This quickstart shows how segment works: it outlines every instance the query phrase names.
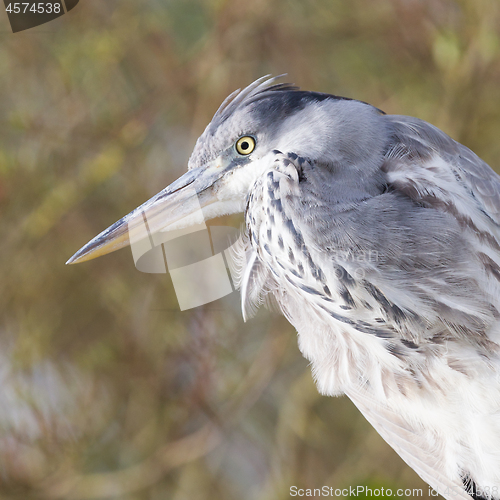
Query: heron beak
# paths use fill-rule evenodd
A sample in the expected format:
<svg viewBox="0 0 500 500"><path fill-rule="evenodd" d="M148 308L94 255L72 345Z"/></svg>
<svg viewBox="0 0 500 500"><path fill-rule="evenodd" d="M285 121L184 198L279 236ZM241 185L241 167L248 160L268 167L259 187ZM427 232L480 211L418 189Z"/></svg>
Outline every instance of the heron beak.
<svg viewBox="0 0 500 500"><path fill-rule="evenodd" d="M219 180L224 176L226 169L221 168L215 160L206 166L190 170L177 180L140 206L102 232L80 249L68 260L66 264L80 263L112 252L148 237L153 233L185 228L192 225L203 223L206 218L202 210L210 205L214 206L221 203L217 196Z"/></svg>

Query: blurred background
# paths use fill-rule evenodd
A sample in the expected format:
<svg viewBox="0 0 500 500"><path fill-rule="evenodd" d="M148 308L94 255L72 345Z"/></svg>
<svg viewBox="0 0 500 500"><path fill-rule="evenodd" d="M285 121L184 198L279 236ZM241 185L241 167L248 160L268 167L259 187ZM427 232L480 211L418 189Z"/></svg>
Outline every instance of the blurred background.
<svg viewBox="0 0 500 500"><path fill-rule="evenodd" d="M326 398L317 394L307 363L298 351L294 329L280 316L263 310L247 324L242 321L237 293L201 307L180 312L169 274L144 274L136 271L129 248L78 266L65 266L65 261L88 240L184 173L194 142L226 95L265 74L289 73L286 79L305 88L364 100L390 113L413 115L429 121L475 151L494 168L500 168L500 2L496 0L194 0L82 0L70 13L39 27L12 35L4 9L0 12L0 494L1 499L277 500L290 498L290 486L305 488L364 486L375 488L423 488L422 498L429 498L427 487L375 433L347 398ZM238 227L242 219L230 217L212 223Z"/></svg>

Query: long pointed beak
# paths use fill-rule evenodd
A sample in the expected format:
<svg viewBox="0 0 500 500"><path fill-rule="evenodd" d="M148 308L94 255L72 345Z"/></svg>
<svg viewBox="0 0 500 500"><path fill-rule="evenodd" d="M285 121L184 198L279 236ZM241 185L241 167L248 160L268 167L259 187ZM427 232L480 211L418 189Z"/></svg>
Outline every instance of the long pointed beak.
<svg viewBox="0 0 500 500"><path fill-rule="evenodd" d="M80 263L109 253L129 245L159 231L165 231L183 228L204 222L202 209L210 204L217 203L217 182L225 174L224 170L215 164L210 164L206 167L202 167L190 170L177 180L140 206L102 232L79 250L68 260L67 264Z"/></svg>

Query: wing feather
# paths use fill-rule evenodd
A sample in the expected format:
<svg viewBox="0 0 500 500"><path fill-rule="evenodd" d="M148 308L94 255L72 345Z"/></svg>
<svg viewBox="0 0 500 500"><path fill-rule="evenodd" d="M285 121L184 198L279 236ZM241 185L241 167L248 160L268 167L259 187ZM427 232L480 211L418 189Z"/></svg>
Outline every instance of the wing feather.
<svg viewBox="0 0 500 500"><path fill-rule="evenodd" d="M494 223L497 243L500 239L500 176L467 147L455 141L433 125L415 118L390 115L386 117L392 125L392 136L386 162L383 169L387 174L388 179L393 185L416 201L451 212L458 218L473 218L475 214L470 212L471 207Z"/></svg>
<svg viewBox="0 0 500 500"><path fill-rule="evenodd" d="M462 483L448 478L442 468L445 461L435 446L431 446L428 440L423 439L423 432L415 432L404 423L400 415L371 397L364 391L351 388L346 394L381 436L419 476L441 495L448 500L471 500L470 496L464 491Z"/></svg>

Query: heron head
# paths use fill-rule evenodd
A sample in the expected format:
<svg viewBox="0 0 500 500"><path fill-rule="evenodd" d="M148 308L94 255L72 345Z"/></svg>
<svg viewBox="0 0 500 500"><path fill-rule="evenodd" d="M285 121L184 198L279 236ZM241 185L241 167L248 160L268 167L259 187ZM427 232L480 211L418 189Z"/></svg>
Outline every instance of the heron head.
<svg viewBox="0 0 500 500"><path fill-rule="evenodd" d="M241 91L234 92L224 101L203 133L197 141L188 163L188 172L156 195L98 235L72 256L67 263L78 263L106 254L130 244L130 231L147 221L151 233L183 228L215 217L244 211L247 196L256 179L268 168L277 151L295 153L327 168L337 169L336 175L341 179L343 170L350 164L349 175L353 175L352 169L367 171L365 152L370 150L370 158L377 149L381 150L380 129L374 123L380 112L371 106L361 102L321 93L301 91L290 84L276 83L277 78L262 77Z"/></svg>

